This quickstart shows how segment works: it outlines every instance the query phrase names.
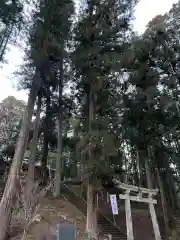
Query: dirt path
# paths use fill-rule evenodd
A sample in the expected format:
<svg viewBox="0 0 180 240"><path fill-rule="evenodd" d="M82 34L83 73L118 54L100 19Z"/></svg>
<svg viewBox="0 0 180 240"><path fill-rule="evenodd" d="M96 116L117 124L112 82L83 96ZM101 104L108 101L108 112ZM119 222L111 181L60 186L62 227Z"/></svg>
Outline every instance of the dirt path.
<svg viewBox="0 0 180 240"><path fill-rule="evenodd" d="M26 240L55 240L56 238L56 233L57 225L63 223L75 223L76 225L76 236L77 240L82 240L85 229L85 217L74 206L65 199L54 199L54 200L46 198L41 201L39 212L39 222L34 222L29 228L28 234L26 238ZM15 238L18 239L18 237Z"/></svg>

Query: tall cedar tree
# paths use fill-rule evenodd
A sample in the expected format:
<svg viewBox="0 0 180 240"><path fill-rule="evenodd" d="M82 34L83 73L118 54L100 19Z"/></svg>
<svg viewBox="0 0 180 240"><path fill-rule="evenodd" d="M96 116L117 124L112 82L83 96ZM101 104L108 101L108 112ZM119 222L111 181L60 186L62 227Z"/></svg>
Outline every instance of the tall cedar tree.
<svg viewBox="0 0 180 240"><path fill-rule="evenodd" d="M41 2L37 12L34 13L34 17L29 39L30 45L29 57L30 65L34 67L34 77L31 82L32 82L27 106L27 110L25 113L19 138L16 148L11 168L3 196L1 201L0 208L0 215L2 219L0 229L0 239L4 239L6 236L7 230L11 219L12 211L17 192L16 190L17 188L18 176L26 148L30 124L31 119L37 94L38 94L44 84L50 84L54 82L54 78L48 78L50 71L47 77L46 70L50 70L48 68L52 63L52 55L61 59L61 54L59 57L57 54L62 51L62 47L63 45L56 41L57 39L56 37L60 30L53 27L55 26L63 26L64 21L61 21L56 24L57 19L59 22L59 19L56 14L63 13L63 17L65 13L65 8L61 11L62 4L52 4L52 1ZM64 35L60 32L61 41ZM70 17L70 12L66 16ZM67 6L66 2L63 3Z"/></svg>
<svg viewBox="0 0 180 240"><path fill-rule="evenodd" d="M84 172L86 172L88 181L87 188L87 218L86 231L91 235L96 235L97 230L95 194L93 187L93 180L102 172L103 168L108 168L108 154L105 150L110 142L114 142L112 135L110 133L110 125L108 117L109 106L105 103L112 105L111 99L114 81L112 81L113 69L116 64L116 48L120 48L127 35L135 1L105 1L107 2L90 0L84 5L75 30L75 50L72 56L76 71L79 81L77 82L78 98L84 111L82 114L85 117L84 126L85 133L80 145L85 149L84 154L86 161Z"/></svg>
<svg viewBox="0 0 180 240"><path fill-rule="evenodd" d="M129 88L124 98L124 102L126 109L124 116L124 124L126 127L127 135L131 143L137 150L141 167L141 171L146 170L147 182L147 186L150 188L158 186L160 190L161 199L167 235L169 231L167 205L171 206L173 211L176 203L173 197L175 194L175 188L171 185L173 181L173 170L171 166L175 157L170 156L170 152L174 155L172 152L177 151L177 149L171 149L169 144L173 146L179 131L178 113L179 97L179 52L176 50L179 49L179 39L175 33L172 19L172 15L177 13L178 3L172 9L169 13L163 16L158 16L150 22L146 31L140 38L132 42L129 49L130 55L126 54L125 67L128 78ZM172 197L169 199L168 192L172 192ZM156 181L152 182L153 176L155 176Z"/></svg>
<svg viewBox="0 0 180 240"><path fill-rule="evenodd" d="M7 48L7 44L8 44L10 40L16 40L17 34L16 34L19 30L21 25L23 21L23 14L22 16L23 6L20 0L12 1L8 1L2 0L0 3L0 61L1 63L4 59L4 56L6 52Z"/></svg>

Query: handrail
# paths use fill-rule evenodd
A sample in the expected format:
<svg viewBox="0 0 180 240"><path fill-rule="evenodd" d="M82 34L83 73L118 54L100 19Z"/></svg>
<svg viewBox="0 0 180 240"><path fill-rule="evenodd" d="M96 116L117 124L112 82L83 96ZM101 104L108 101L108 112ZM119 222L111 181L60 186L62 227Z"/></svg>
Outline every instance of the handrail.
<svg viewBox="0 0 180 240"><path fill-rule="evenodd" d="M69 202L69 203L75 207L75 209L79 211L76 206L69 201L63 194L61 194L65 200ZM81 228L76 225L77 229L82 230ZM85 217L82 213L83 218L85 218Z"/></svg>
<svg viewBox="0 0 180 240"><path fill-rule="evenodd" d="M86 200L78 194L71 189L64 183L63 185L77 196L79 197L87 204Z"/></svg>
<svg viewBox="0 0 180 240"><path fill-rule="evenodd" d="M65 200L67 200L70 204L74 206L77 211L79 212L79 209L67 199L64 195L65 194L61 194ZM85 217L82 213L83 218L85 218Z"/></svg>
<svg viewBox="0 0 180 240"><path fill-rule="evenodd" d="M121 231L119 227L118 227L110 220L99 210L101 209L98 209L98 210L103 217L112 225L118 230ZM65 184L63 185L77 196L80 197L87 205L87 201L78 194L71 189Z"/></svg>
<svg viewBox="0 0 180 240"><path fill-rule="evenodd" d="M122 230L110 220L102 213L100 209L99 210L99 211L104 218L116 228L120 231Z"/></svg>

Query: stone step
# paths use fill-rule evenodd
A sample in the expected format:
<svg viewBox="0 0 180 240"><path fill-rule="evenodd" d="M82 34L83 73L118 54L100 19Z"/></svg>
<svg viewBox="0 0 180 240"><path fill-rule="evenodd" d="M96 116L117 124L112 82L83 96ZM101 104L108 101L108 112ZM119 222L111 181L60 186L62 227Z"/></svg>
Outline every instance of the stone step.
<svg viewBox="0 0 180 240"><path fill-rule="evenodd" d="M98 223L98 227L100 230L102 232L106 234L111 234L112 238L112 240L117 240L115 239L121 240L125 240L127 239L126 235L113 225L114 224L110 222L99 213L98 214L97 219ZM63 195L77 208L85 215L86 215L86 202L79 196L78 196L74 193L69 190L65 189L67 190L63 191Z"/></svg>
<svg viewBox="0 0 180 240"><path fill-rule="evenodd" d="M98 223L98 227L103 233L112 235L112 240L118 239L121 240L127 240L126 228L126 224L125 211L121 211L119 216L115 216L115 219L117 226L114 225L114 220L112 215L111 208L109 203L105 205L102 203L103 204L99 204L100 210L104 214L98 213L97 219ZM132 214L134 234L134 239L137 240L153 240L154 238L152 223L150 218L148 208L147 210L137 209L132 209ZM66 189L65 194L72 204L76 206L85 216L86 214L86 203L81 197L76 194L71 192L72 191ZM109 207L110 211L104 211L104 206L105 208ZM163 240L163 231L161 231L162 237ZM124 206L121 203L122 207Z"/></svg>
<svg viewBox="0 0 180 240"><path fill-rule="evenodd" d="M112 238L112 240L119 239L126 240L127 238L126 234L122 231L121 231L115 226L111 223L104 217L102 215L98 214L98 225L101 230L106 234L111 234Z"/></svg>

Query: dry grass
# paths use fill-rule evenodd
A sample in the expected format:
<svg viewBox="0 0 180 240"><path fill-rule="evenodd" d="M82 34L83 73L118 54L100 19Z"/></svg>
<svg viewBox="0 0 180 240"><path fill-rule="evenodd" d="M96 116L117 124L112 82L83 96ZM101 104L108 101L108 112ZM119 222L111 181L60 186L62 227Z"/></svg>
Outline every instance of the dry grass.
<svg viewBox="0 0 180 240"><path fill-rule="evenodd" d="M66 200L62 198L63 199L54 199L42 198L40 201L38 210L36 213L36 217L34 217L34 221L31 221L31 223L28 227L26 234L23 238L27 240L51 240L56 239L56 230L58 224L63 223L72 223L76 224L77 230L77 240L82 240L84 235L85 227L85 217L70 203ZM22 214L16 213L13 217L9 233L9 239L22 239L23 229L27 226L27 221L23 218Z"/></svg>

